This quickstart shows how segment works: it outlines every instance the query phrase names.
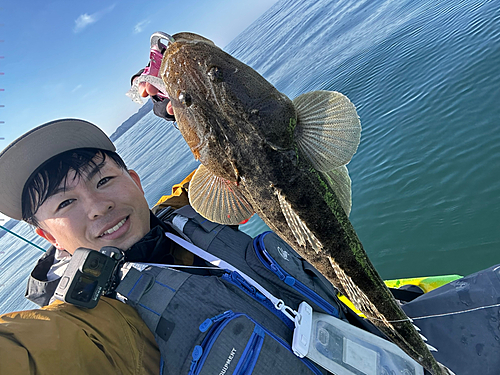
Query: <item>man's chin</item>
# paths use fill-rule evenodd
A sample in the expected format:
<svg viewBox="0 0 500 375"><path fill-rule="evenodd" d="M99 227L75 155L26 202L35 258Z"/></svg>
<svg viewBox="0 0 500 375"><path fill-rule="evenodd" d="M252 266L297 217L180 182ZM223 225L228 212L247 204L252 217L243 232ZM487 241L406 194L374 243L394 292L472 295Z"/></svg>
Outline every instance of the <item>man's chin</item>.
<svg viewBox="0 0 500 375"><path fill-rule="evenodd" d="M128 250L144 236L135 236L132 238L127 238L126 240L118 241L111 241L107 244L100 247L109 246L115 247L125 252Z"/></svg>

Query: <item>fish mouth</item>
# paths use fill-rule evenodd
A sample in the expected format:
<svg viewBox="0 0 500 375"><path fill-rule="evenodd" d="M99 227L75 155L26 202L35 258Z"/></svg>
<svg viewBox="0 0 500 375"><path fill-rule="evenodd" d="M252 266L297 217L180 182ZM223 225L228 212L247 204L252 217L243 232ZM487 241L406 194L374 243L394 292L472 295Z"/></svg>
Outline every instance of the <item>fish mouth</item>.
<svg viewBox="0 0 500 375"><path fill-rule="evenodd" d="M166 86L172 105L177 102L184 110L210 93L211 88L207 87L207 79L206 68L208 54L207 49L201 46L206 45L217 48L212 41L197 34L186 32L181 32L171 36L176 42L169 43L167 48L164 53L162 66L160 69L160 75ZM199 48L194 46L199 44ZM190 74L185 74L187 70ZM193 46L196 52L193 52Z"/></svg>
<svg viewBox="0 0 500 375"><path fill-rule="evenodd" d="M172 35L175 42L169 44L167 49L164 53L164 58L160 74L166 86L177 121L178 127L188 144L196 159L202 161L200 157L212 136L212 128L195 126L198 123L205 123L207 119L199 115L201 107L207 106L210 98L214 104L218 102L218 98L211 81L207 77L207 49L202 46L216 47L212 41L194 33L183 32Z"/></svg>
<svg viewBox="0 0 500 375"><path fill-rule="evenodd" d="M181 32L173 35L172 37L175 41L176 42L204 42L212 45L215 46L214 42L209 39L197 34L188 32Z"/></svg>

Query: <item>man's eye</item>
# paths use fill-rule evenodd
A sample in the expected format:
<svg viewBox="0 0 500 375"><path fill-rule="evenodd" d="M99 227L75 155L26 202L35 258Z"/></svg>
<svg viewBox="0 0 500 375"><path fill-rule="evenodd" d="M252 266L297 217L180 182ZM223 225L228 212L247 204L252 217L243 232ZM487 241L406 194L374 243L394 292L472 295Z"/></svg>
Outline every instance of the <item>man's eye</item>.
<svg viewBox="0 0 500 375"><path fill-rule="evenodd" d="M106 177L100 180L99 181L97 185L97 187L99 187L109 182L113 177Z"/></svg>
<svg viewBox="0 0 500 375"><path fill-rule="evenodd" d="M62 209L66 207L74 201L74 199L70 199L66 200L59 204L58 209Z"/></svg>

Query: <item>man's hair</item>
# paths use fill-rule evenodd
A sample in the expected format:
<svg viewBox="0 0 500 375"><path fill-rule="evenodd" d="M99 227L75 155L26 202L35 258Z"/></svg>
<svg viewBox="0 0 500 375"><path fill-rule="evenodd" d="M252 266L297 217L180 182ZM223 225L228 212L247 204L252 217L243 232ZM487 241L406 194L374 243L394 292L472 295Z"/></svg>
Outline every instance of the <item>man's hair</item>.
<svg viewBox="0 0 500 375"><path fill-rule="evenodd" d="M104 165L107 157L114 161L116 165L125 170L127 170L125 163L117 153L110 151L93 148L83 148L64 152L53 157L41 165L29 178L25 184L22 194L22 214L23 220L32 225L38 227L39 223L35 216L37 211L43 203L55 193L63 183L63 189L66 188L70 172L75 172L73 179L84 177L92 177L95 173L99 173L101 169Z"/></svg>

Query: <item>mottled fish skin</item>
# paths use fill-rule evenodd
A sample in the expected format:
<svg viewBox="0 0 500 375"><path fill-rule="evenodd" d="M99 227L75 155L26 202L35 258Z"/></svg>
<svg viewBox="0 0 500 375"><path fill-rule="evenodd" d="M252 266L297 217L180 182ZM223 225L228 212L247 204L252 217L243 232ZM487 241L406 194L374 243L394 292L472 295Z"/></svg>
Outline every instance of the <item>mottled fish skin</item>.
<svg viewBox="0 0 500 375"><path fill-rule="evenodd" d="M320 172L315 170L294 144L294 131L297 115L291 101L251 68L194 34L182 33L166 51L160 71L172 104L179 128L195 156L216 175L238 183L247 200L267 225L284 239L301 255L314 266L385 334L408 354L433 374L448 374L435 360L410 321L398 305L369 260L349 220L335 195ZM315 251L308 242L300 247L284 217L279 198L298 216L322 246L321 250Z"/></svg>

